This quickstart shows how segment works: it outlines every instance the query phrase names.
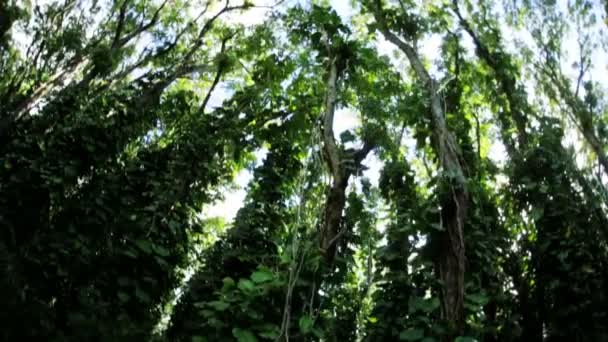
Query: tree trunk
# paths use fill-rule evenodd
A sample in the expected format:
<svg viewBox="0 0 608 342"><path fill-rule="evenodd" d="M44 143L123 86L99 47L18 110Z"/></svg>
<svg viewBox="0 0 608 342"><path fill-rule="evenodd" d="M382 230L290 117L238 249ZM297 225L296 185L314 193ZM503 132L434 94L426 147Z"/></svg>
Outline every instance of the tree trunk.
<svg viewBox="0 0 608 342"><path fill-rule="evenodd" d="M331 59L326 86L325 109L323 121L323 147L324 155L332 176L332 185L327 196L325 207L324 218L320 233L320 249L324 255L326 264L329 268L333 267L333 263L336 255L336 247L340 239L345 232L341 229L342 221L342 215L346 202L346 190L348 181L354 170L359 168L362 161L375 146L366 141L361 149L354 151L339 151L334 138L333 123L337 93L337 82L338 78L337 61L335 57Z"/></svg>
<svg viewBox="0 0 608 342"><path fill-rule="evenodd" d="M464 168L461 163L462 157L460 150L453 135L447 127L441 98L436 83L425 68L419 57L415 47L404 41L389 30L384 19L379 3L377 3L375 14L381 31L387 40L396 45L407 57L418 78L422 83L430 97L431 103L431 120L433 124L433 136L435 143L435 151L440 161L442 170L449 180L452 193L451 198L442 202L442 218L446 225L446 230L441 239L441 250L437 263L437 270L443 285L441 300L442 316L453 328L452 333L445 337L445 341L452 341L455 336L462 335L464 331L464 281L465 263L464 224L468 201L468 195Z"/></svg>
<svg viewBox="0 0 608 342"><path fill-rule="evenodd" d="M329 192L326 203L324 217L324 226L321 238L321 248L325 256L326 264L331 267L336 253L336 243L341 233L341 227L342 215L346 201L345 189L346 191L347 182L342 182L338 183L334 182Z"/></svg>
<svg viewBox="0 0 608 342"><path fill-rule="evenodd" d="M446 225L446 231L442 234L439 246L440 250L437 263L439 276L443 284L442 293L442 318L446 320L456 335L452 336L449 333L444 340L451 341L457 336L463 334L465 321L464 320L464 284L465 262L465 254L464 243L462 237L462 222L466 210L467 200L466 192L460 191L447 203L442 204L443 207L441 215Z"/></svg>

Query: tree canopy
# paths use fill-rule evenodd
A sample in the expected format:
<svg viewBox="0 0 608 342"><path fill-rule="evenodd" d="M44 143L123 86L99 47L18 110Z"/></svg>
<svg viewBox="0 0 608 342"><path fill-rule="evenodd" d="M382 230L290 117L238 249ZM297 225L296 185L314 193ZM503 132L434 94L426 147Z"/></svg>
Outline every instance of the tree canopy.
<svg viewBox="0 0 608 342"><path fill-rule="evenodd" d="M249 0L7 0L0 2L0 280L2 340L89 341L278 341L608 341L608 109L607 94L608 22L605 4L595 1L346 0L272 1ZM247 179L242 202L232 196L239 179ZM239 208L234 217L219 209L218 202Z"/></svg>

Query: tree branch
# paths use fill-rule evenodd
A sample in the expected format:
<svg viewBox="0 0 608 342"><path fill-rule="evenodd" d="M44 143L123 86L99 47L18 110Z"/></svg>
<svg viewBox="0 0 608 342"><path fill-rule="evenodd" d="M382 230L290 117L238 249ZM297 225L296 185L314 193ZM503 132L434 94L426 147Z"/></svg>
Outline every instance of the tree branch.
<svg viewBox="0 0 608 342"><path fill-rule="evenodd" d="M112 47L118 47L121 34L124 26L124 22L127 9L127 5L129 0L124 0L120 8L119 13L117 25L117 27L113 41Z"/></svg>
<svg viewBox="0 0 608 342"><path fill-rule="evenodd" d="M325 111L323 121L323 133L324 149L327 156L331 172L335 180L340 180L342 177L339 164L340 162L339 152L334 138L333 123L335 111L336 96L337 70L336 59L333 58L330 65L328 77L326 84L327 89L325 99Z"/></svg>
<svg viewBox="0 0 608 342"><path fill-rule="evenodd" d="M127 44L131 40L143 32L147 31L150 28L155 25L158 21L161 10L164 8L168 1L169 0L164 0L158 8L154 13L150 21L146 24L140 24L138 28L124 37L119 40L117 47L121 47Z"/></svg>
<svg viewBox="0 0 608 342"><path fill-rule="evenodd" d="M219 82L224 71L226 67L226 64L224 60L220 60L217 71L211 86L200 108L203 113L207 105L214 90ZM227 41L233 37L231 36L223 39L221 44L221 48L219 54L219 59L225 59L224 53L225 55L226 45Z"/></svg>
<svg viewBox="0 0 608 342"><path fill-rule="evenodd" d="M187 53L184 59L185 61L189 61L189 60L196 52L202 46L204 37L207 33L213 26L216 20L223 14L232 11L240 9L245 9L250 7L250 5L246 4L235 6L229 6L229 0L227 0L224 8L217 13L211 18L206 22L199 32L198 36L195 43L192 46Z"/></svg>
<svg viewBox="0 0 608 342"><path fill-rule="evenodd" d="M466 182L465 173L461 165L458 157L459 153L453 137L451 133L447 128L445 120L445 116L435 80L431 77L421 61L414 47L400 39L392 32L388 29L380 8L380 0L376 1L375 17L380 27L380 30L387 40L394 44L404 52L415 72L424 85L431 98L431 109L434 129L434 133L438 142L438 154L445 170L452 173L460 185L464 187Z"/></svg>

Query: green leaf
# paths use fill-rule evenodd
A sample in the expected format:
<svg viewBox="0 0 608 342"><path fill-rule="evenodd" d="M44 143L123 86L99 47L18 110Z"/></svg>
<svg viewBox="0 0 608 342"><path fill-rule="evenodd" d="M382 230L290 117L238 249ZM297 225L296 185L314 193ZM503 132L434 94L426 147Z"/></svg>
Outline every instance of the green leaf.
<svg viewBox="0 0 608 342"><path fill-rule="evenodd" d="M440 302L438 298L432 298L424 301L422 306L422 310L428 313L429 313L439 308L440 304Z"/></svg>
<svg viewBox="0 0 608 342"><path fill-rule="evenodd" d="M149 295L144 291L138 287L136 290L136 297L141 301L145 303L147 303L151 302L151 299Z"/></svg>
<svg viewBox="0 0 608 342"><path fill-rule="evenodd" d="M481 305L485 305L488 301L489 300L488 297L481 293L474 293L476 294L471 294L467 295L467 299L468 299L477 304Z"/></svg>
<svg viewBox="0 0 608 342"><path fill-rule="evenodd" d="M262 270L260 271L256 271L252 273L251 278L255 283L261 283L265 282L270 281L274 278L274 276L271 272Z"/></svg>
<svg viewBox="0 0 608 342"><path fill-rule="evenodd" d="M403 331L402 331L399 336L400 340L405 341L415 341L420 340L425 337L424 336L424 330L422 329L411 329Z"/></svg>
<svg viewBox="0 0 608 342"><path fill-rule="evenodd" d="M73 177L77 175L77 171L74 167L70 165L66 165L64 168L64 174L68 177Z"/></svg>
<svg viewBox="0 0 608 342"><path fill-rule="evenodd" d="M458 337L453 341L458 342L477 342L476 338L464 336L459 336L461 337Z"/></svg>
<svg viewBox="0 0 608 342"><path fill-rule="evenodd" d="M225 311L230 305L229 303L222 301L211 301L213 302L209 302L209 305L218 311Z"/></svg>
<svg viewBox="0 0 608 342"><path fill-rule="evenodd" d="M306 334L310 332L312 329L314 322L311 317L310 317L307 315L303 316L299 319L299 327L302 333Z"/></svg>
<svg viewBox="0 0 608 342"><path fill-rule="evenodd" d="M235 285L235 281L230 277L226 277L222 279L223 284L223 288L226 289L227 289Z"/></svg>
<svg viewBox="0 0 608 342"><path fill-rule="evenodd" d="M119 298L121 302L127 302L130 298L130 297L127 293L120 291L122 292L118 292L118 298Z"/></svg>
<svg viewBox="0 0 608 342"><path fill-rule="evenodd" d="M240 279L238 284L238 288L244 292L250 292L254 290L255 288L255 284L251 281L247 279Z"/></svg>
<svg viewBox="0 0 608 342"><path fill-rule="evenodd" d="M438 298L432 298L426 299L418 297L411 297L409 302L410 308L410 314L419 310L424 312L429 313L440 307L440 303Z"/></svg>
<svg viewBox="0 0 608 342"><path fill-rule="evenodd" d="M159 255L163 257L169 256L170 254L169 250L168 250L162 246L158 245L152 245L153 250Z"/></svg>
<svg viewBox="0 0 608 342"><path fill-rule="evenodd" d="M87 321L87 319L85 315L81 313L77 312L75 313L69 313L68 316L68 321L73 324L82 324Z"/></svg>
<svg viewBox="0 0 608 342"><path fill-rule="evenodd" d="M203 317L208 318L213 318L217 313L215 311L211 310L201 309L203 310L199 310L199 314Z"/></svg>
<svg viewBox="0 0 608 342"><path fill-rule="evenodd" d="M256 330L259 330L258 335L263 338L272 340L276 340L280 333L280 329L277 325L268 323L267 323L260 326L256 326Z"/></svg>
<svg viewBox="0 0 608 342"><path fill-rule="evenodd" d="M141 250L149 254L153 253L152 252L152 244L147 240L138 240L136 241L135 242L136 246Z"/></svg>
<svg viewBox="0 0 608 342"><path fill-rule="evenodd" d="M435 222L431 222L430 224L431 228L432 228L439 231L443 231L445 230L445 226L444 228L441 224Z"/></svg>
<svg viewBox="0 0 608 342"><path fill-rule="evenodd" d="M124 254L134 259L137 258L137 253L134 251L129 249L125 249L124 251L123 249L123 254Z"/></svg>
<svg viewBox="0 0 608 342"><path fill-rule="evenodd" d="M237 339L238 342L257 342L258 340L255 336L251 331L238 328L233 328L232 331L233 336Z"/></svg>
<svg viewBox="0 0 608 342"><path fill-rule="evenodd" d="M543 209L535 208L533 208L530 213L530 217L535 221L537 221L541 218L543 217L544 211Z"/></svg>

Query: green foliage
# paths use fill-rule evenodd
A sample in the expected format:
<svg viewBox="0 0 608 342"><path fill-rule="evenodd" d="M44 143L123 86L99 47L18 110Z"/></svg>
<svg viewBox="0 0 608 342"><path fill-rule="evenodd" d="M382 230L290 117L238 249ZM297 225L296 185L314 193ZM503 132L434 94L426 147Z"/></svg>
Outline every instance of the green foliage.
<svg viewBox="0 0 608 342"><path fill-rule="evenodd" d="M254 179L249 187L250 191L245 205L238 213L233 227L229 229L226 237L218 242L204 254L205 263L189 283L182 297L175 308L168 334L171 340L189 340L192 335L206 336L211 339L220 340L232 334L239 340L248 341L260 338L267 339L277 335L279 327L269 322L280 322L281 311L274 308L282 304L282 289L286 281L276 276L272 270L280 266L276 248L273 242L289 215L283 201L289 192L290 185L299 170L300 162L294 154L293 145L287 142L288 130L281 135L275 136L270 142L271 148L263 164L254 171Z"/></svg>

